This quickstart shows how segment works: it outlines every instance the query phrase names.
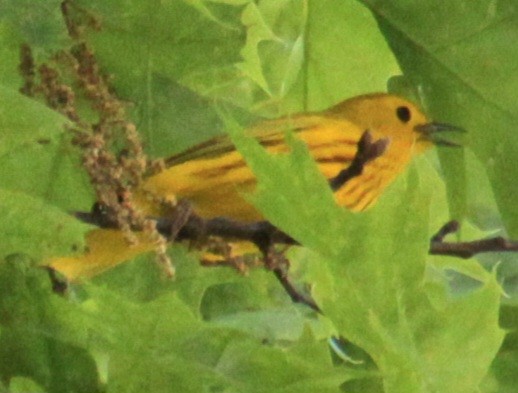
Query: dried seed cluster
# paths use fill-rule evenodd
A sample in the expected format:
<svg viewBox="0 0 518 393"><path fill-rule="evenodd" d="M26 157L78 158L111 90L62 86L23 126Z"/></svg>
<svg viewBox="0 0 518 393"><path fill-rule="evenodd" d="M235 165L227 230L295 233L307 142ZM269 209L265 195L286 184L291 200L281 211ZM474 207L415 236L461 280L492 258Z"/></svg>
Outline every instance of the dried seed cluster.
<svg viewBox="0 0 518 393"><path fill-rule="evenodd" d="M147 232L148 237L155 240L158 259L168 275L174 275L174 270L166 253L167 240L155 229L155 222L146 218L133 202L133 191L140 185L149 165L136 126L128 120L125 105L112 90L107 76L102 74L93 50L82 38L85 28L90 27L100 29L100 23L93 16L78 8L71 1L63 1L62 12L73 46L68 50L58 52L48 62L38 65L34 60L31 49L27 44L21 47L19 69L23 79L23 84L20 90L23 94L44 100L48 106L62 114L72 121L73 126L68 127L72 134L72 143L81 149L83 166L89 177L95 192L98 203L105 206L110 218L124 233L129 243L137 242L134 230ZM168 206L175 202L167 201Z"/></svg>

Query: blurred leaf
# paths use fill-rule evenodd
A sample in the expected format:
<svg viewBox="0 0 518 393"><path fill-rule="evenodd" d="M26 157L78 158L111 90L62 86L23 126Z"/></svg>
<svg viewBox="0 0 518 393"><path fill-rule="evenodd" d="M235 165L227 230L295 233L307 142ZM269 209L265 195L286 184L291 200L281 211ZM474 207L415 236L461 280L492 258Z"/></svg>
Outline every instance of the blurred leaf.
<svg viewBox="0 0 518 393"><path fill-rule="evenodd" d="M83 206L91 204L83 175L79 172L78 152L68 145L64 127L68 123L65 118L42 105L8 88L0 88L0 99L3 103L0 113L0 209L4 218L1 232L3 240L0 255L5 256L11 253L23 252L35 258L40 258L72 252L81 248L83 244L82 237L87 228L70 217L63 209Z"/></svg>
<svg viewBox="0 0 518 393"><path fill-rule="evenodd" d="M337 392L336 387L347 378L343 370L332 366L328 348L305 333L293 348L264 343L264 338L254 337L234 329L223 328L203 322L194 315L186 304L173 294L165 294L150 302L129 302L113 292L90 285L83 287L82 300L68 301L51 294L48 281L43 271L28 270L23 260L12 258L0 265L1 300L0 311L4 317L0 323L1 360L0 373L5 380L17 375L26 375L47 391L64 392L99 392L101 380L113 389L127 391L176 391L179 387L185 392L196 392L209 388L222 391L277 392L314 391L315 386L320 386L323 392Z"/></svg>
<svg viewBox="0 0 518 393"><path fill-rule="evenodd" d="M0 112L0 171L1 187L6 190L25 193L29 196L41 199L65 209L78 210L82 208L88 210L92 204L89 187L84 175L80 169L79 152L70 145L70 137L66 134L65 127L70 124L66 118L41 104L12 90L0 87L0 98L2 105Z"/></svg>
<svg viewBox="0 0 518 393"><path fill-rule="evenodd" d="M29 392L34 393L44 393L45 391L37 384L33 380L26 378L20 377L16 377L11 379L9 387L9 393L25 393Z"/></svg>
<svg viewBox="0 0 518 393"><path fill-rule="evenodd" d="M435 118L459 125L469 130L469 145L483 165L491 182L503 220L511 236L518 237L518 209L512 198L518 191L515 180L518 176L517 167L509 157L515 157L517 113L518 107L513 97L518 89L518 78L514 68L518 55L518 47L512 44L518 36L517 9L515 2L508 0L497 2L490 0L480 0L472 1L458 0L438 5L412 1L403 2L391 1L363 0L377 19L405 74L419 90L427 107ZM451 189L451 198L457 216L473 214L462 201L454 200L465 196L466 177L471 168L463 166L457 157L444 153L443 158L446 178Z"/></svg>
<svg viewBox="0 0 518 393"><path fill-rule="evenodd" d="M183 83L184 79L200 74L211 79L203 88L215 89L221 83L220 79L232 80L232 74L218 76L239 61L239 49L244 41L243 27L239 23L238 17L242 7L224 4L213 4L217 11L217 17L200 11L200 2L169 1L163 2L154 0L149 2L123 1L106 2L102 1L77 1L73 11L81 15L81 7L86 8L102 22L102 31L89 34L89 38L103 67L114 75L113 83L120 97L132 103L134 119L151 155L159 157L177 152L221 132L216 114L208 108L209 101L192 92L192 83ZM124 59L119 55L124 52Z"/></svg>
<svg viewBox="0 0 518 393"><path fill-rule="evenodd" d="M21 87L22 79L18 71L20 47L21 44L27 44L32 47L34 56L41 61L46 61L53 51L61 50L70 42L61 13L61 0L51 0L43 2L36 2L32 0L1 0L0 5L0 55L2 59L0 63L0 72L1 78L0 85L17 91Z"/></svg>
<svg viewBox="0 0 518 393"><path fill-rule="evenodd" d="M438 297L437 290L445 292L445 287L425 286L425 267L430 231L428 223L431 208L444 208L444 198L431 205L433 191L441 190L442 183L429 166L419 165L419 172L413 169L386 192L378 206L367 212L359 214L348 213L336 206L323 179L318 173L303 142L292 142L293 153L289 156L271 157L255 142L240 135L239 130L231 127L233 140L259 178L258 194L252 199L268 219L320 256L316 271L326 269L330 275L318 273L311 275L315 295L325 315L333 321L342 335L367 351L376 363L384 377L384 387L387 392L413 391L442 391L473 392L479 385L503 339L503 331L498 328L498 312L500 288L494 275L479 270L480 286L458 299L446 293ZM451 353L471 353L469 366L462 357L453 360ZM452 262L450 266L455 269L456 263Z"/></svg>
<svg viewBox="0 0 518 393"><path fill-rule="evenodd" d="M307 25L305 66L308 74L302 76L308 79L306 88L308 101L306 110L323 109L348 97L372 92L385 91L388 79L395 74L399 74L400 70L393 53L389 49L386 42L381 36L372 15L356 1L326 0L324 1L308 1L309 15Z"/></svg>
<svg viewBox="0 0 518 393"><path fill-rule="evenodd" d="M0 247L0 257L4 257L10 254L22 252L34 258L38 259L63 254L68 254L82 249L83 243L83 236L89 226L79 222L68 214L42 201L18 192L11 192L0 189L0 214L3 218L2 223L2 241Z"/></svg>
<svg viewBox="0 0 518 393"><path fill-rule="evenodd" d="M11 256L8 260L0 262L0 313L2 317L0 324L0 374L3 380L9 381L12 377L21 376L28 377L47 391L58 392L100 392L95 365L88 352L84 349L56 339L57 333L73 326L81 326L72 318L60 322L60 308L56 307L60 302L56 302L56 295L51 293L49 278L44 270L31 268L25 259ZM17 382L10 387L17 387Z"/></svg>
<svg viewBox="0 0 518 393"><path fill-rule="evenodd" d="M185 392L198 392L204 389L218 389L222 391L241 391L258 392L275 391L284 392L293 391L317 382L305 383L315 378L325 391L335 391L339 382L345 379L343 372L331 367L328 350L309 338L304 339L305 349L304 353L294 353L276 347L263 344L260 339L255 339L232 329L217 328L198 320L175 295L166 295L152 302L140 305L130 303L108 292L89 287L90 300L84 306L91 318L101 325L95 331L101 334L94 342L101 344L98 349L109 354L109 383L112 388L127 391L169 391L181 388ZM129 317L133 323L126 324ZM313 362L317 357L322 360Z"/></svg>
<svg viewBox="0 0 518 393"><path fill-rule="evenodd" d="M13 29L24 41L38 50L53 51L62 49L63 45L69 42L64 22L61 13L60 0L50 0L43 3L38 3L31 0L3 0L0 4L0 19L5 25Z"/></svg>
<svg viewBox="0 0 518 393"><path fill-rule="evenodd" d="M115 75L113 82L121 96L134 104L134 117L152 156L162 156L176 152L223 131L221 123L207 104L213 101L226 103L261 116L273 116L305 109L321 109L352 95L384 89L387 78L398 71L394 58L378 31L373 19L366 9L352 0L330 0L306 3L294 0L269 0L258 3L249 1L177 1L170 2L83 2L102 22L102 30L89 36L102 65ZM366 75L361 65L371 61L370 73ZM335 37L344 37L337 46ZM125 53L123 62L118 53Z"/></svg>
<svg viewBox="0 0 518 393"><path fill-rule="evenodd" d="M507 332L507 334L499 354L492 364L491 372L485 382L483 392L498 393L510 393L515 391L518 384L518 309L515 307L503 306L501 313L501 325Z"/></svg>

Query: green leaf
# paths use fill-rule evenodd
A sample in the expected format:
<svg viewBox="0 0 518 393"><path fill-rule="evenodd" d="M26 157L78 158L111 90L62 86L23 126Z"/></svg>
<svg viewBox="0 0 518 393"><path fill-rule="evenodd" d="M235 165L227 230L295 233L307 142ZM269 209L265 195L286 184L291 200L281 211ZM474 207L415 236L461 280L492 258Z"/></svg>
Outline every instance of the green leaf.
<svg viewBox="0 0 518 393"><path fill-rule="evenodd" d="M255 204L268 219L320 256L317 261L320 270L326 270L327 274L318 273L311 276L315 296L327 317L331 319L341 334L367 351L379 367L386 392L413 391L445 391L472 392L480 383L503 339L503 332L498 326L498 308L501 291L495 276L479 270L480 285L459 299L445 293L437 298L437 289L426 285L425 270L429 238L433 230L428 224L433 208L445 208L443 197L431 204L433 192L442 189L442 182L430 166L421 161L419 167L413 168L386 192L378 206L368 212L358 214L346 213L334 204L324 180L317 172L304 144L291 141L292 154L273 158L256 142L240 135L239 130L231 127L233 140L259 179L258 193L253 198ZM462 353L469 350L470 363L468 368L463 358L452 359L451 353ZM450 267L455 269L457 263L451 262ZM441 291L447 291L443 284Z"/></svg>
<svg viewBox="0 0 518 393"><path fill-rule="evenodd" d="M58 50L65 44L69 42L64 21L63 20L59 0L50 0L40 5L30 0L4 0L0 6L1 23L16 32L18 37L35 48L39 51L45 51Z"/></svg>
<svg viewBox="0 0 518 393"><path fill-rule="evenodd" d="M499 208L508 231L513 236L518 236L518 210L511 196L517 193L516 183L517 170L510 157L515 156L517 112L518 107L513 97L518 88L518 80L512 66L518 58L518 48L510 44L518 34L516 7L512 1L503 1L497 4L490 0L477 0L469 3L469 13L466 0L458 0L438 5L415 2L364 0L377 19L406 76L411 79L413 85L418 86L425 104L434 118L461 126L469 131L469 146L483 165L492 185ZM443 161L447 179L453 195L465 196L466 178L470 168L463 169L462 161L445 152ZM451 202L458 207L456 213L470 216L471 212L461 201Z"/></svg>
<svg viewBox="0 0 518 393"><path fill-rule="evenodd" d="M75 336L79 330L84 333L85 326L80 324L78 320L71 318L73 314L67 312L64 302L51 292L48 276L44 270L31 268L25 259L11 256L8 260L0 262L0 312L2 316L0 323L0 376L7 381L14 377L24 376L32 379L33 382L50 392L99 392L100 388L97 378L97 371L91 355L84 349L67 342L57 339L59 332L66 330L75 330ZM13 380L10 387L16 389L20 382Z"/></svg>
<svg viewBox="0 0 518 393"><path fill-rule="evenodd" d="M366 9L352 0L330 0L306 3L293 0L269 0L258 3L247 1L176 1L165 3L153 1L142 4L135 2L79 2L102 21L103 27L98 33L90 33L89 38L102 64L115 75L113 81L119 95L134 104L133 117L152 155L161 156L171 154L224 131L214 111L206 107L211 101L224 102L261 116L274 116L295 111L321 109L352 95L384 89L388 78L399 70L392 54L378 31L374 20ZM373 63L366 75L362 65L367 61ZM125 53L123 62L119 53Z"/></svg>
<svg viewBox="0 0 518 393"><path fill-rule="evenodd" d="M91 202L84 178L79 169L78 152L69 145L70 141L65 134L65 126L70 123L62 116L47 108L41 104L7 88L0 88L0 99L3 103L0 113L0 210L4 219L1 231L3 240L0 252L1 257L14 253L25 253L37 259L71 252L82 248L83 236L87 227L79 223L62 209L71 209L89 206Z"/></svg>
<svg viewBox="0 0 518 393"><path fill-rule="evenodd" d="M89 226L79 222L68 214L55 207L40 200L19 192L12 192L0 189L0 213L3 218L2 223L2 240L0 248L0 258L15 253L23 253L37 259L46 258L57 255L69 254L83 248L83 236Z"/></svg>
<svg viewBox="0 0 518 393"><path fill-rule="evenodd" d="M65 128L70 123L66 118L41 104L8 88L0 87L0 100L2 104L0 111L0 173L1 185L3 189L26 194L31 197L39 198L64 209L89 209L92 203L88 184L81 170L78 150L72 147Z"/></svg>
<svg viewBox="0 0 518 393"><path fill-rule="evenodd" d="M34 392L35 393L44 393L45 391L37 384L32 380L27 378L21 377L16 377L11 379L9 387L9 392L14 393Z"/></svg>
<svg viewBox="0 0 518 393"><path fill-rule="evenodd" d="M213 98L211 94L198 94L202 90L215 90L233 76L229 71L239 60L239 49L244 42L243 28L238 21L242 6L224 4L206 5L199 2L176 1L164 3L159 1L132 2L77 1L79 5L87 9L102 22L103 28L97 33L89 32L88 41L95 47L96 55L105 68L115 76L113 82L119 96L132 104L132 114L151 155L160 157L174 153L222 132L216 114L207 108L209 103L203 96ZM122 62L121 53L125 54ZM211 14L207 9L214 10Z"/></svg>
<svg viewBox="0 0 518 393"><path fill-rule="evenodd" d="M151 302L143 304L130 303L110 292L88 287L90 299L83 307L90 320L96 324L94 345L109 357L108 383L113 388L129 391L145 390L168 391L180 388L186 392L195 392L209 388L224 391L239 391L260 392L273 391L283 392L294 391L316 376L325 391L336 391L336 385L345 379L343 372L331 367L328 350L310 337L302 338L304 346L294 352L263 343L261 339L254 338L232 329L214 327L196 318L182 301L172 294L163 296ZM126 323L129 317L133 323ZM321 358L318 362L312 361Z"/></svg>
<svg viewBox="0 0 518 393"><path fill-rule="evenodd" d="M518 359L518 309L514 306L503 306L501 312L501 325L507 332L504 342L498 356L494 361L492 365L491 371L483 386L483 392L510 393L514 391L518 385L517 371Z"/></svg>

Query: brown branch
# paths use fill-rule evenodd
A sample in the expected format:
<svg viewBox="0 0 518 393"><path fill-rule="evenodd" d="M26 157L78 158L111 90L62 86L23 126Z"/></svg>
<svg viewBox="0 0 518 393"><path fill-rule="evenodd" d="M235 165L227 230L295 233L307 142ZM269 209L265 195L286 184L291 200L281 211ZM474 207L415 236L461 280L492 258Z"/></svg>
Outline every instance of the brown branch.
<svg viewBox="0 0 518 393"><path fill-rule="evenodd" d="M181 202L174 215L170 217L150 218L156 222L156 228L159 233L170 241L178 241L187 240L195 242L212 237L222 238L228 241L240 240L253 242L263 255L265 267L273 272L293 302L305 304L315 311L320 312L319 308L313 300L301 294L291 281L288 274L289 262L282 253L275 250L275 245L282 244L298 244L295 240L266 221L246 223L221 217L209 219L205 219L196 214L185 202ZM110 219L111 215L106 208L101 208L97 203L90 213L76 211L75 216L85 222L104 228L117 228L117 223ZM234 267L234 262L226 264ZM136 231L140 228L131 228Z"/></svg>
<svg viewBox="0 0 518 393"><path fill-rule="evenodd" d="M175 208L172 215L167 217L150 217L146 219L155 221L155 230L170 241L179 241L186 240L194 242L205 241L211 237L221 238L227 241L249 241L256 245L263 255L265 267L273 272L276 277L292 300L292 301L305 304L315 311L321 312L318 306L313 299L303 296L291 281L288 274L289 268L289 261L281 252L277 251L275 246L280 244L289 245L299 244L296 240L280 230L267 221L261 221L249 223L233 220L223 217L205 219L196 214L188 203L181 202ZM366 130L358 142L358 150L351 164L328 183L334 192L339 189L351 179L361 174L366 164L382 155L388 146L388 139L373 140L372 134ZM96 204L90 213L76 212L75 216L83 221L105 228L115 228L119 225L110 209L100 204ZM139 231L143 229L137 225L131 227L131 230Z"/></svg>
<svg viewBox="0 0 518 393"><path fill-rule="evenodd" d="M452 234L458 231L460 227L459 223L456 221L450 221L443 226L431 239L429 253L432 255L443 255L468 259L479 253L494 252L514 252L518 251L518 242L509 240L502 237L496 237L466 242L445 242L444 239L447 235Z"/></svg>
<svg viewBox="0 0 518 393"><path fill-rule="evenodd" d="M159 233L171 241L178 240L194 240L214 236L230 240L241 240L253 242L265 256L274 244L298 244L296 240L278 229L267 221L262 221L247 223L220 217L209 219L205 219L193 212L188 203L182 202L175 210L174 215L169 217L148 217L156 222L156 228ZM382 155L388 145L388 139L381 139L374 142L372 135L369 131L365 131L358 143L358 151L350 166L343 170L334 178L330 180L330 185L333 190L340 188L349 180L361 174L365 165L374 159ZM113 218L112 212L102 204L96 203L90 213L80 212L74 213L76 217L85 222L104 228L117 228L118 224ZM133 227L132 230L138 231L143 229L138 227Z"/></svg>

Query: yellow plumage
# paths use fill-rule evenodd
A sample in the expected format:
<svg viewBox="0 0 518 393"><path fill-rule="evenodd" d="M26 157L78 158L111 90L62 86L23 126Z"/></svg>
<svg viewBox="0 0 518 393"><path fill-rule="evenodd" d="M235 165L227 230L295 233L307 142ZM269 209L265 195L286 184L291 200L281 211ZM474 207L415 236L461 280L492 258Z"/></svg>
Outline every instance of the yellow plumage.
<svg viewBox="0 0 518 393"><path fill-rule="evenodd" d="M356 153L358 140L365 131L369 130L375 139L387 138L390 142L384 154L366 165L362 174L352 179L335 192L336 202L354 211L361 211L373 205L383 191L404 169L413 156L432 145L429 136L423 133L424 126L430 124L424 115L416 106L404 99L393 95L379 93L351 98L323 112L300 114L263 122L246 131L254 137L271 153L281 153L287 150L284 138L285 132L289 130L306 143L321 172L326 178L331 179L350 164ZM158 210L145 201L145 194L168 198L184 198L189 200L196 212L203 217L209 218L223 216L237 220L252 221L261 219L260 213L243 198L243 193L252 192L255 185L255 177L243 159L226 138L216 138L166 160L166 169L147 178L135 196L147 214L157 214ZM90 252L82 256L53 259L49 264L72 279L97 273L144 251L151 250L154 246L144 239L138 246L130 246L112 237L123 236L114 230L103 239L103 229L93 230L87 240Z"/></svg>
<svg viewBox="0 0 518 393"><path fill-rule="evenodd" d="M332 178L349 165L356 153L358 141L365 130L370 130L375 138L389 138L390 144L384 155L367 165L363 174L353 179L335 193L337 203L355 211L361 211L373 204L385 188L404 168L414 154L431 145L429 141L419 140L420 133L413 129L415 125L426 124L426 118L414 105L398 97L385 94L376 94L350 99L324 112L311 114L301 114L262 123L250 129L248 133L259 140L268 151L275 153L286 151L287 147L284 140L284 132L289 130L306 143L320 170L326 178ZM255 184L255 177L240 154L229 143L227 139L219 138L190 150L190 154L182 154L168 160L170 167L146 180L143 188L152 194L174 196L188 199L200 215L208 218L220 216L249 221L257 220L262 217L243 197L243 192L251 192ZM412 117L405 123L397 117L397 108L407 108ZM192 154L197 158L189 159Z"/></svg>

